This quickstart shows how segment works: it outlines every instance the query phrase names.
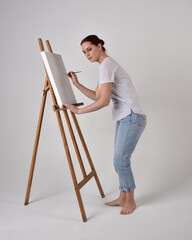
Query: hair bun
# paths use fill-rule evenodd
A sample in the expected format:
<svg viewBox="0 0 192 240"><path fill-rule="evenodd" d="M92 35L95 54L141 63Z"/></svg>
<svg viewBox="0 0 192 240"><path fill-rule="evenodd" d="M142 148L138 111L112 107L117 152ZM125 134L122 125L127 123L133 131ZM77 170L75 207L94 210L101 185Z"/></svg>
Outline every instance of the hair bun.
<svg viewBox="0 0 192 240"><path fill-rule="evenodd" d="M102 45L104 45L106 43L101 39L99 40Z"/></svg>

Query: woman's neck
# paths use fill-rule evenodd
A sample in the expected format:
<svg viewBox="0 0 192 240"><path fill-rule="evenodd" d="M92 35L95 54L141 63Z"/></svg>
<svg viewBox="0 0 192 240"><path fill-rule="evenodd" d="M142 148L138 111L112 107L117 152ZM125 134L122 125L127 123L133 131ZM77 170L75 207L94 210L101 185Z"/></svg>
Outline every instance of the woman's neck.
<svg viewBox="0 0 192 240"><path fill-rule="evenodd" d="M108 55L104 52L102 53L101 54L98 60L98 62L100 65L107 56L108 58Z"/></svg>

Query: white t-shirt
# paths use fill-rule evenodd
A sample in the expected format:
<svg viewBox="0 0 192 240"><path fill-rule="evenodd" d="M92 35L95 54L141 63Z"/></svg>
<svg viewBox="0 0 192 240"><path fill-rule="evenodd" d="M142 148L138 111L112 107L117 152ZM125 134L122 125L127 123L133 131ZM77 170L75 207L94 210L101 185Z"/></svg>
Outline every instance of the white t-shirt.
<svg viewBox="0 0 192 240"><path fill-rule="evenodd" d="M99 73L100 77L99 82L99 86L100 86L105 83L112 83L111 99L112 103L112 112L113 120L117 121L125 117L131 113L131 110L136 113L143 114L145 114L144 113L139 103L134 87L130 78L128 74L117 62L110 57L106 57L100 65L99 68Z"/></svg>

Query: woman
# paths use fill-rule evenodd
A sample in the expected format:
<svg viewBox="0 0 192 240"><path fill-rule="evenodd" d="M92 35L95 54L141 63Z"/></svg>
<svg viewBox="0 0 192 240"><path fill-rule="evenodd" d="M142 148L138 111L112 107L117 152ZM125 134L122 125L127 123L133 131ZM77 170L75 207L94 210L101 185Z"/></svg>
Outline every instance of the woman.
<svg viewBox="0 0 192 240"><path fill-rule="evenodd" d="M134 198L134 194L135 184L131 166L130 158L141 135L146 125L146 115L144 114L138 101L134 87L129 76L119 64L106 54L104 46L104 41L100 39L95 35L90 35L82 40L81 44L82 50L86 57L91 62L97 62L100 64L99 69L100 79L95 91L88 89L79 82L75 73L70 71L68 75L71 79L73 83L81 92L94 101L95 102L85 107L81 108L68 104L63 105L77 114L81 114L95 111L107 106L112 99L112 112L113 118L116 122L115 142L114 159L114 166L119 178L119 185L120 193L119 198L113 201L105 203L108 206L121 206L123 207L120 213L123 215L132 213L136 207L136 204Z"/></svg>

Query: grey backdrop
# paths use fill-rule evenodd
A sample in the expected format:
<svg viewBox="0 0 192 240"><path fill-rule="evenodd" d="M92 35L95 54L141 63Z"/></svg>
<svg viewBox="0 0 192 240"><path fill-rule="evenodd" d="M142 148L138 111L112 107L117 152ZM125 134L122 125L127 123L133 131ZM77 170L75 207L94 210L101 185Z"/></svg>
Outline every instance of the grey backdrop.
<svg viewBox="0 0 192 240"><path fill-rule="evenodd" d="M80 42L86 35L96 34L106 42L107 53L122 65L130 75L134 84L148 119L148 124L132 158L132 164L137 186L136 197L144 204L161 201L173 195L172 202L180 197L191 200L191 168L192 150L191 146L192 122L191 100L192 78L192 0L165 0L161 1L145 0L100 0L96 1L84 0L63 0L46 1L40 0L26 1L0 0L0 28L1 32L0 47L1 92L0 97L1 108L0 141L0 201L23 204L26 190L36 129L45 78L45 74L37 40L38 37L50 41L53 51L62 55L67 70L82 71L79 75L79 81L92 89L96 87L98 80L98 63L92 64L85 59L80 46ZM55 114L52 109L52 101L49 92L47 100L31 195L31 200L45 199L49 196L57 195L73 188L70 174ZM111 108L108 107L96 112L77 116L91 155L106 194L110 196L111 193L118 192L118 179L113 167L113 147L115 123L111 117ZM185 239L189 239L191 233L187 224L190 220L183 215L183 221L172 227L182 226L179 231L185 235ZM73 88L78 101L82 101L87 105L92 102ZM87 188L90 194L99 194L94 182ZM78 179L81 179L81 173L77 170ZM188 202L188 209L190 213L192 209ZM72 153L76 165L76 156Z"/></svg>

